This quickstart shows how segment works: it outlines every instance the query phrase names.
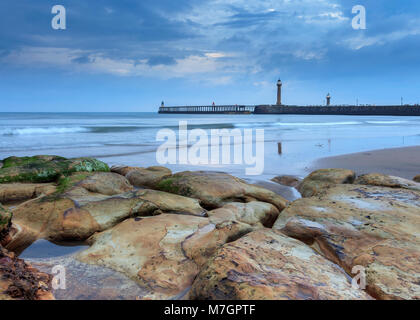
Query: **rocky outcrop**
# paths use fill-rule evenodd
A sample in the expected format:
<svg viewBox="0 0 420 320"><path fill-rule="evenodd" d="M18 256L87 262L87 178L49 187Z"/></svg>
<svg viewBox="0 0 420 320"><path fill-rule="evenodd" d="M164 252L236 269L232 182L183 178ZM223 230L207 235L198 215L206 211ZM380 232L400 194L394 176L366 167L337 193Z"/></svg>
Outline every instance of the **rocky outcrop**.
<svg viewBox="0 0 420 320"><path fill-rule="evenodd" d="M51 183L42 184L22 183L11 183L9 184L0 184L0 202L4 204L13 204L26 201L32 199L39 197L43 195L47 195L56 192L56 186Z"/></svg>
<svg viewBox="0 0 420 320"><path fill-rule="evenodd" d="M134 170L127 173L126 177L133 186L137 187L150 188L155 189L160 181L164 178L171 176L172 172L168 169L163 167L151 167L149 168L139 168Z"/></svg>
<svg viewBox="0 0 420 320"><path fill-rule="evenodd" d="M17 258L14 253L8 252L7 250L0 246L0 300L53 300L54 298L51 292L51 276L47 274L40 272L22 260Z"/></svg>
<svg viewBox="0 0 420 320"><path fill-rule="evenodd" d="M224 245L215 256L208 261L199 274L193 284L190 295L190 299L211 300L289 300L362 299L371 299L363 290L353 289L344 272L338 268L332 263L301 242L285 236L278 232L267 229L261 229L245 236L234 242Z"/></svg>
<svg viewBox="0 0 420 320"><path fill-rule="evenodd" d="M318 192L332 185L337 184L350 184L354 182L356 175L354 171L343 169L321 169L312 173L304 179L298 187L299 192L301 193L302 197L309 197L314 196Z"/></svg>
<svg viewBox="0 0 420 320"><path fill-rule="evenodd" d="M55 156L36 156L32 157L10 157L1 161L3 165L0 169L0 183L26 182L33 183L54 182L61 176L67 176L75 172L82 172L109 171L109 167L104 163L95 159L89 158L71 159Z"/></svg>
<svg viewBox="0 0 420 320"><path fill-rule="evenodd" d="M414 177L413 180L414 181L420 183L420 175L418 175Z"/></svg>
<svg viewBox="0 0 420 320"><path fill-rule="evenodd" d="M146 299L180 299L188 293L190 287L200 268L217 249L229 240L234 239L252 230L250 226L241 222L226 221L215 224L208 218L178 215L164 214L158 216L150 217L129 219L104 232L96 234L89 240L90 248L78 254L77 259L84 263L110 268L126 275L136 281L146 292L139 298Z"/></svg>
<svg viewBox="0 0 420 320"><path fill-rule="evenodd" d="M363 175L356 179L353 171L341 169L318 170L307 177L298 187L305 198L290 202L283 198L286 189L291 192L290 201L300 197L295 189L272 182L245 181L224 173L198 171L173 174L166 168L113 167L111 173L94 160L72 160L51 156L5 159L0 170L0 179L25 181L0 184L0 201L6 202L9 209L0 206L0 244L17 255L39 238L59 243L79 241L81 245L75 250L58 256L27 260L45 273L58 264L65 266L70 281L68 290L57 290L59 299L183 299L344 299L420 299L420 194L419 183L395 177L378 174ZM36 270L3 249L0 253L0 299L29 299L52 298L48 276ZM365 270L367 284L366 291L352 288L353 267ZM285 176L278 179L281 183L294 184L292 177ZM41 244L47 242L40 240L31 248L36 252ZM54 182L40 183L40 178Z"/></svg>
<svg viewBox="0 0 420 320"><path fill-rule="evenodd" d="M158 166L154 166L147 168L136 167L122 166L113 166L110 171L117 173L126 177L133 186L140 188L147 188L156 189L158 183L164 178L171 176L172 174L171 170L167 168Z"/></svg>
<svg viewBox="0 0 420 320"><path fill-rule="evenodd" d="M392 176L376 173L368 174L358 176L354 183L356 184L365 185L380 186L394 188L400 188L420 191L420 183L417 183L410 180L398 177Z"/></svg>
<svg viewBox="0 0 420 320"><path fill-rule="evenodd" d="M81 181L78 186L79 188L83 188L89 192L102 194L111 196L127 192L133 190L132 186L127 179L120 175L114 173L106 172L101 172L93 175Z"/></svg>
<svg viewBox="0 0 420 320"><path fill-rule="evenodd" d="M202 205L207 208L219 208L229 202L248 202L253 200L257 200L270 203L277 207L280 210L284 209L288 202L287 200L271 191L258 186L248 184L244 181L225 173L197 171L199 172L183 172L175 174L158 182L157 188L163 191L169 192L189 197L199 199Z"/></svg>
<svg viewBox="0 0 420 320"><path fill-rule="evenodd" d="M281 176L277 176L270 180L279 184L287 186L296 188L301 183L301 179L299 177L287 175L283 175Z"/></svg>
<svg viewBox="0 0 420 320"><path fill-rule="evenodd" d="M142 169L140 167L124 166L118 165L114 165L116 166L112 166L110 170L112 172L125 176L130 172L134 170Z"/></svg>
<svg viewBox="0 0 420 320"><path fill-rule="evenodd" d="M213 221L223 222L228 220L232 221L236 221L248 224L252 226L259 227L272 227L277 218L279 214L279 210L274 206L268 203L255 201L247 203L229 203L221 208L210 211L208 213L209 218Z"/></svg>
<svg viewBox="0 0 420 320"><path fill-rule="evenodd" d="M103 231L130 217L154 215L166 212L177 214L182 214L203 216L207 213L199 204L197 200L154 190L134 190L123 193L118 193L132 188L123 176L113 173L105 174L99 173L91 175L76 174L66 179L59 187L62 192L39 198L24 203L13 209L13 227L7 243L7 248L19 252L36 240L41 238L53 241L81 241L86 239L96 232Z"/></svg>
<svg viewBox="0 0 420 320"><path fill-rule="evenodd" d="M365 268L368 293L377 299L420 299L420 285L418 281L420 277L420 193L416 191L398 188L341 184L323 190L317 193L316 197L297 200L281 213L273 228L280 230L286 235L300 240L311 246L321 254L333 262L339 265L351 276L354 266L361 266Z"/></svg>

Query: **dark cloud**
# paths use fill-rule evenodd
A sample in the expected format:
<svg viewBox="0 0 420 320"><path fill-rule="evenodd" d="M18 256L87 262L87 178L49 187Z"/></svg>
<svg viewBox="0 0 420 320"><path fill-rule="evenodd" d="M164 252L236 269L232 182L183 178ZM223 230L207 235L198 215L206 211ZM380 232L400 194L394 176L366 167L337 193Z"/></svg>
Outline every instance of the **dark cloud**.
<svg viewBox="0 0 420 320"><path fill-rule="evenodd" d="M82 64L86 64L94 62L95 60L94 58L87 55L85 55L72 59L71 61L75 63Z"/></svg>
<svg viewBox="0 0 420 320"><path fill-rule="evenodd" d="M151 66L162 65L172 65L176 64L176 60L172 57L166 56L156 56L149 58L147 63Z"/></svg>

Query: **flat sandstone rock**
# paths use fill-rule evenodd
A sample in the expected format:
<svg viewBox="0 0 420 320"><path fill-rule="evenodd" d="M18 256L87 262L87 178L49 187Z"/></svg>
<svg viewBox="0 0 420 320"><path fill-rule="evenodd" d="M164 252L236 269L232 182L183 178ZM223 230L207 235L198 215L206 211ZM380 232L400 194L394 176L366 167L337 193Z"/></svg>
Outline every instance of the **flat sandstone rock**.
<svg viewBox="0 0 420 320"><path fill-rule="evenodd" d="M249 225L237 222L229 221L213 224L209 218L179 215L163 214L158 216L150 217L129 219L104 232L96 234L89 240L90 248L78 254L76 258L84 263L106 267L122 273L134 280L146 291L140 298L145 299L179 299L186 296L193 282L201 267L216 250L230 239L234 239L253 230Z"/></svg>
<svg viewBox="0 0 420 320"><path fill-rule="evenodd" d="M354 182L356 175L354 171L345 169L321 169L313 172L304 179L297 188L303 197L312 197L318 192L332 185L337 184L350 184Z"/></svg>
<svg viewBox="0 0 420 320"><path fill-rule="evenodd" d="M239 202L243 201L247 202L247 198L255 199L259 201L271 203L280 210L284 209L289 204L287 200L271 191L261 187L249 184L242 180L225 173L197 171L198 172L182 172L173 175L160 181L157 187L160 190L177 194L197 199L199 199L203 206L209 208L218 208L229 202Z"/></svg>
<svg viewBox="0 0 420 320"><path fill-rule="evenodd" d="M319 193L314 197L297 200L281 213L273 228L280 230L287 235L300 240L311 246L325 257L339 265L350 275L354 266L363 266L366 272L367 291L370 295L378 299L420 299L420 192L406 189L343 184L331 187Z"/></svg>
<svg viewBox="0 0 420 320"><path fill-rule="evenodd" d="M412 190L420 191L420 183L414 182L410 180L394 176L392 176L376 173L370 173L372 174L367 174L359 176L355 181L355 184L365 185L380 186L394 188L400 188Z"/></svg>
<svg viewBox="0 0 420 320"><path fill-rule="evenodd" d="M0 203L7 204L21 202L36 198L43 195L47 195L52 193L56 191L56 186L51 183L36 184L30 183L12 183L8 184L0 184Z"/></svg>
<svg viewBox="0 0 420 320"><path fill-rule="evenodd" d="M217 255L208 261L195 280L190 293L190 299L211 300L323 300L329 299L348 300L366 300L371 298L361 289L353 289L345 273L332 263L301 242L269 229L261 229L245 236L234 242L225 245L218 251Z"/></svg>

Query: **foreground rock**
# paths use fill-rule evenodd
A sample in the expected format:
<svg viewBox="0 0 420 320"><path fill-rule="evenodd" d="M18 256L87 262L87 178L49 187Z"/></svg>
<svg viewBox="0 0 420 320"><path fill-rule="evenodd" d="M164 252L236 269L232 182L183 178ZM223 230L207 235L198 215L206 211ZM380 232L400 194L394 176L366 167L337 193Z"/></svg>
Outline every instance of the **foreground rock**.
<svg viewBox="0 0 420 320"><path fill-rule="evenodd" d="M104 163L95 159L89 158L71 159L55 156L36 156L32 157L10 157L1 161L2 165L0 169L0 183L26 182L33 183L54 182L62 175L67 176L75 172L109 171L109 167Z"/></svg>
<svg viewBox="0 0 420 320"><path fill-rule="evenodd" d="M362 266L366 269L367 292L372 296L379 299L420 299L420 293L420 192L405 189L343 184L325 189L315 197L297 200L281 213L273 228L278 229L287 235L300 240L311 246L327 258L341 266L350 276L354 266Z"/></svg>
<svg viewBox="0 0 420 320"><path fill-rule="evenodd" d="M403 178L392 176L377 173L368 174L362 175L357 178L354 183L356 184L365 185L380 186L394 188L400 188L412 190L420 191L420 184Z"/></svg>
<svg viewBox="0 0 420 320"><path fill-rule="evenodd" d="M74 255L57 257L32 259L27 260L31 265L44 272L50 272L55 266L59 265L64 267L66 272L66 289L51 290L56 300L135 300L144 294L145 290L140 287L136 282L124 275L111 269L83 263L75 259Z"/></svg>
<svg viewBox="0 0 420 320"><path fill-rule="evenodd" d="M302 197L310 197L315 195L319 191L332 185L337 184L350 184L354 182L356 175L354 171L343 169L321 169L312 173L304 179L298 187L299 192L301 193Z"/></svg>
<svg viewBox="0 0 420 320"><path fill-rule="evenodd" d="M141 218L128 219L109 230L96 234L89 240L90 248L78 254L77 259L84 263L106 267L122 273L134 280L146 291L140 298L145 299L179 299L187 295L188 291L201 266L213 255L218 248L228 241L233 240L252 230L251 225L233 221L212 222L211 218L167 214L163 214L158 216Z"/></svg>
<svg viewBox="0 0 420 320"><path fill-rule="evenodd" d="M278 176L270 180L277 183L283 185L291 187L299 187L297 186L301 183L301 179L299 177L286 175L281 175L283 176Z"/></svg>
<svg viewBox="0 0 420 320"><path fill-rule="evenodd" d="M7 251L7 250L0 246L0 300L53 300L54 298L51 292L51 276L44 273L40 272L23 261L23 260L16 258L15 254Z"/></svg>
<svg viewBox="0 0 420 320"><path fill-rule="evenodd" d="M277 207L280 210L284 209L288 203L287 200L271 191L258 186L248 184L244 181L240 179L224 173L199 171L197 172L183 172L175 174L159 182L157 188L160 190L177 194L197 199L199 199L202 205L207 208L218 208L229 202L248 202L253 200L257 200L270 203Z"/></svg>
<svg viewBox="0 0 420 320"><path fill-rule="evenodd" d="M210 259L195 280L191 290L190 298L204 300L310 300L341 299L371 299L368 295L360 290L352 288L350 283L343 271L301 242L285 236L278 232L266 229L262 229L251 233L234 242L223 246L214 258Z"/></svg>
<svg viewBox="0 0 420 320"><path fill-rule="evenodd" d="M147 168L131 167L112 167L110 171L118 173L126 177L132 185L136 187L149 188L155 189L160 181L164 178L171 176L172 172L168 169L164 167L155 166Z"/></svg>
<svg viewBox="0 0 420 320"><path fill-rule="evenodd" d="M45 195L47 195L56 192L56 186L50 183L44 184L20 183L12 183L10 184L0 184L0 202L4 204L14 204L25 201Z"/></svg>
<svg viewBox="0 0 420 320"><path fill-rule="evenodd" d="M270 228L276 220L279 214L279 210L274 206L268 203L255 201L247 203L229 203L221 208L210 211L208 213L209 218L214 222L215 221L221 222L229 220L232 221L236 221L248 224L252 226L261 228L266 227Z"/></svg>
<svg viewBox="0 0 420 320"><path fill-rule="evenodd" d="M7 242L7 248L14 251L19 252L38 239L45 239L53 241L82 241L90 237L93 233L103 231L130 217L154 215L166 212L177 214L205 215L205 211L199 204L197 200L154 190L133 190L125 178L115 173L78 174L66 178L59 187L62 192L43 197L24 203L13 210L13 227Z"/></svg>

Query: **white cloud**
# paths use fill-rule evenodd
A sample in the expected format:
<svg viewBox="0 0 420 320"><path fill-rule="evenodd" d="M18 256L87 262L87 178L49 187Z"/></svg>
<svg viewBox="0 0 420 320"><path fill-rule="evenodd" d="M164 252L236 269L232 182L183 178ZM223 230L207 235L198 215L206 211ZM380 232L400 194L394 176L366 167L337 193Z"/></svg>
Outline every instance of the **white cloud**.
<svg viewBox="0 0 420 320"><path fill-rule="evenodd" d="M353 50L359 50L363 48L376 45L378 46L393 42L398 41L405 38L409 36L416 36L420 35L420 26L412 29L406 30L400 30L384 34L381 34L373 36L366 36L362 34L355 37L352 37L348 39L343 40L342 43L348 47Z"/></svg>

